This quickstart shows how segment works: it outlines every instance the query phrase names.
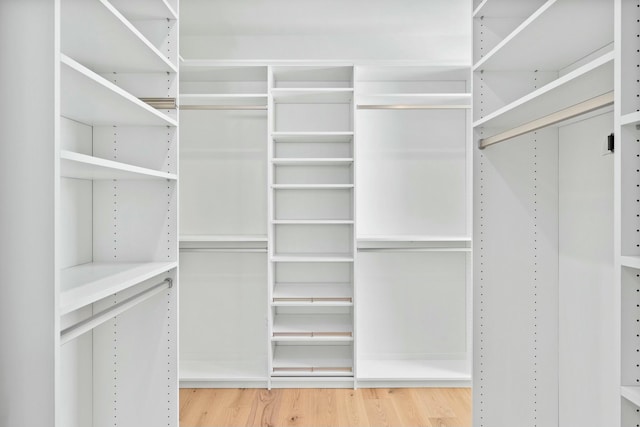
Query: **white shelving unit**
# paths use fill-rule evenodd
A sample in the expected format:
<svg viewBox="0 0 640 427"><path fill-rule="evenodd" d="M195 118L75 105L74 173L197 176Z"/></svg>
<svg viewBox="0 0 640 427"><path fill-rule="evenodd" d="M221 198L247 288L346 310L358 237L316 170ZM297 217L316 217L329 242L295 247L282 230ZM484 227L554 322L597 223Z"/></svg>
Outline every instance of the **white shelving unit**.
<svg viewBox="0 0 640 427"><path fill-rule="evenodd" d="M615 307L616 327L620 341L616 345L619 350L616 370L620 395L620 413L615 425L626 426L640 423L640 360L638 355L640 346L638 322L640 318L639 306L640 280L640 240L638 210L640 175L640 152L638 145L640 134L638 127L640 116L640 81L638 75L640 64L640 2L628 0L615 0L615 122L616 164L615 187L616 194L615 205L615 261L616 303Z"/></svg>
<svg viewBox="0 0 640 427"><path fill-rule="evenodd" d="M473 126L475 151L474 156L474 390L474 426L596 426L617 424L614 341L613 334L615 297L611 291L615 273L613 250L614 157L607 149L608 136L613 132L614 70L619 57L614 43L614 2L603 0L575 1L571 0L517 1L487 0L474 2ZM598 378L585 378L584 372L599 372ZM619 156L619 141L615 141L615 156ZM499 405L507 399L510 408Z"/></svg>
<svg viewBox="0 0 640 427"><path fill-rule="evenodd" d="M271 387L288 387L290 377L309 378L319 376L336 385L346 381L353 387L353 303L354 227L353 74L353 66L301 66L270 66L268 159L269 163L269 269L268 282L270 355L269 368Z"/></svg>
<svg viewBox="0 0 640 427"><path fill-rule="evenodd" d="M181 160L183 171L181 178L181 232L180 241L182 284L181 305L182 309L180 363L180 384L184 387L267 387L267 365L266 295L267 265L267 198L265 190L267 183L267 67L242 64L232 65L209 61L182 61L181 66L181 93L179 99L181 114Z"/></svg>
<svg viewBox="0 0 640 427"><path fill-rule="evenodd" d="M0 24L15 39L30 40L26 43L8 43L5 53L16 58L1 65L7 120L2 137L11 142L11 154L3 149L2 168L12 176L10 186L3 186L3 233L12 248L1 267L9 282L1 311L6 314L2 335L7 341L2 352L3 385L12 384L12 397L3 402L2 424L67 427L94 426L178 425L178 271L178 113L172 109L154 109L140 98L177 99L178 90L178 0L144 0L133 2L118 0L61 0L53 2L4 2L1 7ZM14 233L23 234L18 242Z"/></svg>

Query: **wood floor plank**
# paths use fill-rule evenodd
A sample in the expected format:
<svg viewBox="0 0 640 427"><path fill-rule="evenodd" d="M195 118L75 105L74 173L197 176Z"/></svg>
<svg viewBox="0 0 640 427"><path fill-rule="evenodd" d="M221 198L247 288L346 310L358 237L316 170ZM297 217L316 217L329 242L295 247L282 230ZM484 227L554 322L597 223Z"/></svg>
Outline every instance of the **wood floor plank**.
<svg viewBox="0 0 640 427"><path fill-rule="evenodd" d="M380 389L277 389L269 391L262 389L181 389L180 394L180 427L240 427L244 426L279 427L325 427L329 426L350 427L384 426L405 427L471 427L471 389L457 388L426 388Z"/></svg>

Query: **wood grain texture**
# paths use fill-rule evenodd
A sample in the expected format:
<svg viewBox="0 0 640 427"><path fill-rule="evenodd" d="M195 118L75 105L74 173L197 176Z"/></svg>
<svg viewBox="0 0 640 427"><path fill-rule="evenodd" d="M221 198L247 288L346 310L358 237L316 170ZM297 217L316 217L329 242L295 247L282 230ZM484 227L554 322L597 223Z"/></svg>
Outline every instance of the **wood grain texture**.
<svg viewBox="0 0 640 427"><path fill-rule="evenodd" d="M405 426L418 427L470 427L472 423L471 404L471 390L467 388L394 388L390 389L276 389L270 391L262 389L180 389L180 427L238 427L242 426L287 427L323 427L336 426L347 427L386 426L401 427Z"/></svg>

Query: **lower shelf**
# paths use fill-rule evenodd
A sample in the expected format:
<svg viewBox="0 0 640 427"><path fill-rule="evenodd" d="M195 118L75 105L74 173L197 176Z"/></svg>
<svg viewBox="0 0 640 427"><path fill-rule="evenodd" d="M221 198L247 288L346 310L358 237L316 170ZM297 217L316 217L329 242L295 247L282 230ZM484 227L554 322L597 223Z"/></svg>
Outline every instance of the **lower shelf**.
<svg viewBox="0 0 640 427"><path fill-rule="evenodd" d="M272 376L303 377L336 377L345 376L349 377L353 376L353 350L351 345L324 345L320 346L316 345L311 346L301 345L278 345L274 347L273 364L273 369Z"/></svg>
<svg viewBox="0 0 640 427"><path fill-rule="evenodd" d="M384 381L388 380L403 381L470 381L471 377L469 362L465 360L399 360L359 360L357 365L358 367L358 381Z"/></svg>
<svg viewBox="0 0 640 427"><path fill-rule="evenodd" d="M180 381L267 381L267 368L266 364L252 362L230 361L211 361L189 360L180 360L179 377Z"/></svg>
<svg viewBox="0 0 640 427"><path fill-rule="evenodd" d="M621 396L628 401L632 403L636 406L640 407L640 387L632 386L623 386L620 388Z"/></svg>

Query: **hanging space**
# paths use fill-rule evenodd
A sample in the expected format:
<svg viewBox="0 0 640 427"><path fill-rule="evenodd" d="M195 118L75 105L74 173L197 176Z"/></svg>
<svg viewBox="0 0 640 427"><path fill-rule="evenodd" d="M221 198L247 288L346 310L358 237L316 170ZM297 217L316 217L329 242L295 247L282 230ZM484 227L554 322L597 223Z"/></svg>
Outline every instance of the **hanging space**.
<svg viewBox="0 0 640 427"><path fill-rule="evenodd" d="M614 150L619 150L619 141L614 141L613 90L614 86L613 1L603 0L560 0L511 2L488 0L475 2L473 83L474 103L474 270L474 427L540 426L590 426L617 425L614 320Z"/></svg>
<svg viewBox="0 0 640 427"><path fill-rule="evenodd" d="M267 66L224 65L215 61L182 61L180 94L181 142L180 254L181 284L180 313L180 387L244 388L248 387L267 388L267 310L266 306L267 254Z"/></svg>
<svg viewBox="0 0 640 427"><path fill-rule="evenodd" d="M471 383L471 186L470 114L471 102L469 68L454 66L381 66L356 67L357 247L356 278L356 371L358 387L469 387Z"/></svg>

